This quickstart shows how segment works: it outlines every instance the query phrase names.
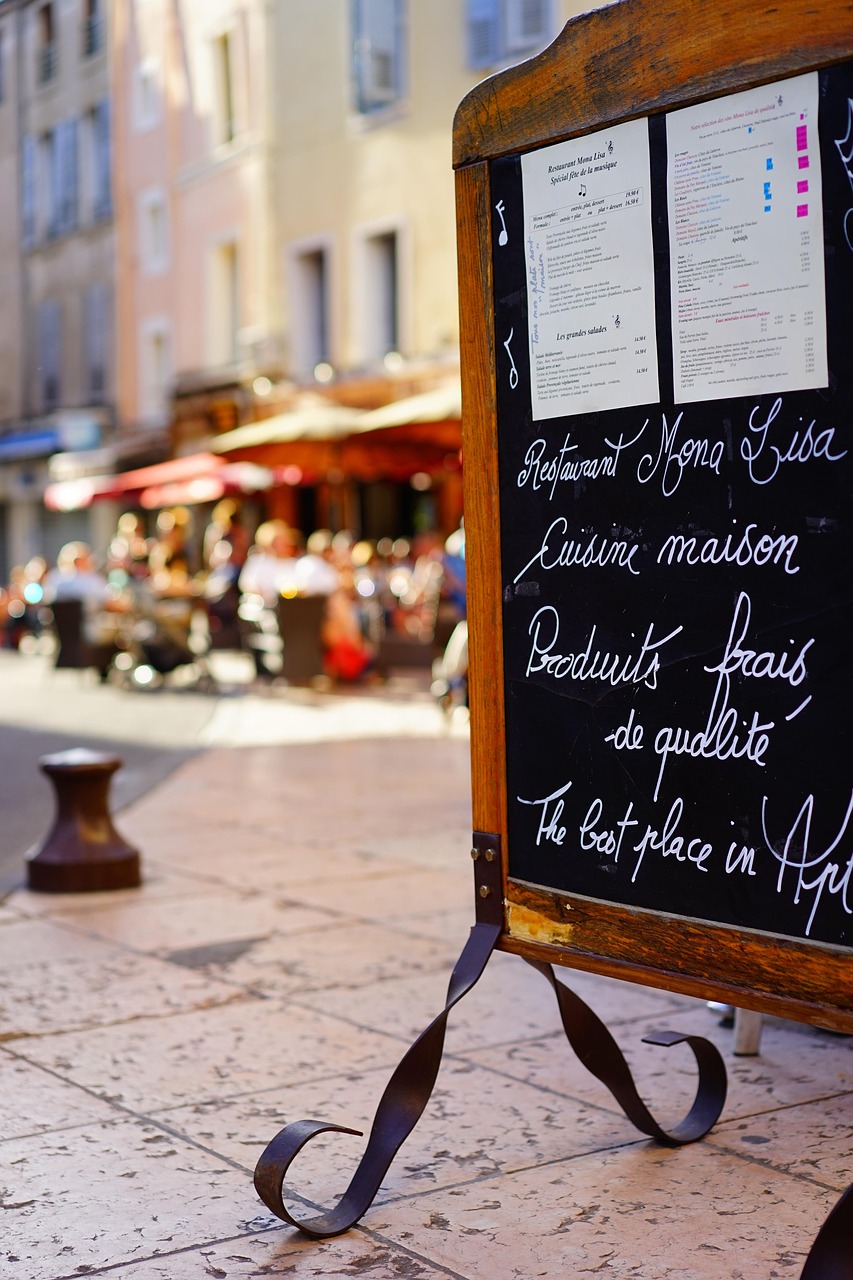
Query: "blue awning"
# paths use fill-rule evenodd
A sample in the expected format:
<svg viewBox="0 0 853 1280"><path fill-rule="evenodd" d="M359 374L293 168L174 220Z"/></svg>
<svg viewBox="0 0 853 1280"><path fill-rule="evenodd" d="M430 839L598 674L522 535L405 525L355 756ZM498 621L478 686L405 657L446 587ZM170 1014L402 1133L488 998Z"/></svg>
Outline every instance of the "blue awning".
<svg viewBox="0 0 853 1280"><path fill-rule="evenodd" d="M60 433L55 429L16 432L0 438L0 460L6 461L44 456L56 452L60 446Z"/></svg>

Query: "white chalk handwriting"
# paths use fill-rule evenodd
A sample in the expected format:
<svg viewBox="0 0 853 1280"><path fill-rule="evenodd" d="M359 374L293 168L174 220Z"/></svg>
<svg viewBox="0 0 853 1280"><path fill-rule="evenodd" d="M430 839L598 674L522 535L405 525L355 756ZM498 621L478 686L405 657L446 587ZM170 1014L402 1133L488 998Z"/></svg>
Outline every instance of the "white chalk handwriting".
<svg viewBox="0 0 853 1280"><path fill-rule="evenodd" d="M853 915L853 894L851 888L853 873L853 834L850 829L853 812L853 789L845 813L836 834L826 847L813 852L811 846L815 796L809 793L780 843L768 828L768 796L762 797L761 816L762 831L768 847L779 864L776 888L780 895L784 886L793 880L794 887L793 902L798 905L804 896L813 894L805 935L809 935L824 893L836 895L845 913ZM842 843L851 851L842 852L837 861L832 858Z"/></svg>
<svg viewBox="0 0 853 1280"><path fill-rule="evenodd" d="M748 428L751 435L746 435L741 443L741 456L746 461L750 478L757 485L768 485L786 464L802 464L815 460L823 460L829 463L837 462L846 456L847 450L835 450L835 427L829 427L816 430L816 420L812 420L805 426L801 417L797 427L788 429L781 443L775 443L776 434L772 439L770 429L782 409L783 399L778 396L765 418L759 406L754 407L749 418Z"/></svg>
<svg viewBox="0 0 853 1280"><path fill-rule="evenodd" d="M637 467L637 479L640 484L646 484L658 477L663 495L668 497L675 493L688 469L706 469L719 476L726 443L722 439L714 440L704 437L678 439L684 414L680 412L674 422L670 425L664 412L661 416L660 438L656 451L644 454ZM650 419L646 419L643 430L649 425Z"/></svg>
<svg viewBox="0 0 853 1280"><path fill-rule="evenodd" d="M586 537L570 539L566 537L569 525L566 517L557 517L548 528L537 551L513 579L517 584L535 564L545 572L555 568L575 566L584 568L614 566L626 569L635 576L639 575L639 571L632 562L638 550L637 544L630 544L623 539L608 539L594 533Z"/></svg>
<svg viewBox="0 0 853 1280"><path fill-rule="evenodd" d="M655 623L650 623L639 649L624 655L594 647L597 627L593 624L583 648L573 652L561 653L557 647L560 636L560 615L555 607L546 604L535 613L528 628L531 644L526 666L526 677L543 672L556 680L597 681L615 687L622 684L642 683L655 690L660 669L660 649L683 630L680 625L665 635L655 637Z"/></svg>

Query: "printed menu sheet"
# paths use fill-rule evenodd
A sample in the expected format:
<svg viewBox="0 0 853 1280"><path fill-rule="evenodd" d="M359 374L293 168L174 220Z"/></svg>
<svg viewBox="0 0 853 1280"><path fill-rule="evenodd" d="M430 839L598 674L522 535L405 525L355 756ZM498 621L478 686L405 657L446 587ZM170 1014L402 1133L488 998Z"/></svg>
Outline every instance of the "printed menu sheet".
<svg viewBox="0 0 853 1280"><path fill-rule="evenodd" d="M667 188L672 278L671 304L676 403L823 387L828 384L821 169L818 141L818 74L813 73L668 114L667 119Z"/></svg>
<svg viewBox="0 0 853 1280"><path fill-rule="evenodd" d="M656 402L659 396L655 328L654 270L651 221L650 152L647 122L638 120L527 154L521 157L533 419L537 420Z"/></svg>

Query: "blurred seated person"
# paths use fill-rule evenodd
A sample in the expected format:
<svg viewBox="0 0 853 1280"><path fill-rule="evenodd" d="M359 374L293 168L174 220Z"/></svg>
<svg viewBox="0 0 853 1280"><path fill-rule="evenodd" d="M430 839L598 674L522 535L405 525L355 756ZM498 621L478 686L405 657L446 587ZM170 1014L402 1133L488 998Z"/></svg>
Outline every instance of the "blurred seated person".
<svg viewBox="0 0 853 1280"><path fill-rule="evenodd" d="M329 595L321 635L324 652L324 666L326 674L336 681L357 681L369 670L375 655L374 646L367 640L361 626L360 613L352 593L344 578L339 588Z"/></svg>
<svg viewBox="0 0 853 1280"><path fill-rule="evenodd" d="M233 498L223 498L214 506L209 523L204 532L202 544L202 559L204 568L211 569L214 554L222 555L219 549L221 542L227 542L232 550L230 559L239 566L244 563L249 547L250 539L247 531L241 522L238 504Z"/></svg>
<svg viewBox="0 0 853 1280"><path fill-rule="evenodd" d="M333 561L333 538L331 532L324 530L319 530L309 536L305 552L297 557L294 567L294 593L298 595L328 595L337 590L340 584L340 575Z"/></svg>
<svg viewBox="0 0 853 1280"><path fill-rule="evenodd" d="M240 648L241 644L238 622L240 592L238 584L242 566L242 560L238 552L229 540L221 539L208 552L208 570L201 592L208 621L208 627L211 646L215 648Z"/></svg>
<svg viewBox="0 0 853 1280"><path fill-rule="evenodd" d="M460 522L459 528L449 535L445 543L443 559L444 577L443 590L446 597L458 612L460 618L465 617L466 611L466 574L464 522Z"/></svg>
<svg viewBox="0 0 853 1280"><path fill-rule="evenodd" d="M186 598L194 593L190 571L188 542L191 529L191 518L187 508L179 507L172 510L162 510L158 515L156 523L156 534L148 552L148 562L150 573L149 586L159 598Z"/></svg>
<svg viewBox="0 0 853 1280"><path fill-rule="evenodd" d="M239 577L239 588L242 593L260 597L267 606L273 606L281 595L296 595L296 582L295 567L297 552L297 543L294 534L283 519L271 519L258 526L253 543Z"/></svg>
<svg viewBox="0 0 853 1280"><path fill-rule="evenodd" d="M398 607L393 616L393 627L398 632L426 642L433 638L444 573L442 560L443 546L435 533L420 536L415 558L404 589L398 593L393 581L392 588L398 596Z"/></svg>
<svg viewBox="0 0 853 1280"><path fill-rule="evenodd" d="M44 581L44 602L49 606L55 602L78 599L83 605L83 639L96 651L97 663L102 679L105 678L122 623L119 615L127 612L128 605L121 592L109 584L105 575L97 570L91 549L86 543L75 541L63 545L58 555L56 567L47 572Z"/></svg>
<svg viewBox="0 0 853 1280"><path fill-rule="evenodd" d="M110 580L118 582L139 581L145 580L149 575L149 542L145 534L144 525L141 517L134 513L126 512L119 517L115 532L108 548L107 559Z"/></svg>

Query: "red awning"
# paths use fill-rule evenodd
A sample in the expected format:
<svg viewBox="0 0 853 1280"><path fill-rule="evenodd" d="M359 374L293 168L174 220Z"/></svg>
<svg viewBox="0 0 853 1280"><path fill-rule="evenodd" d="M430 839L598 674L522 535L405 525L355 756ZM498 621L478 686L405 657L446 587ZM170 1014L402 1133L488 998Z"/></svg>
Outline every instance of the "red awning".
<svg viewBox="0 0 853 1280"><path fill-rule="evenodd" d="M256 492L269 488L274 481L273 472L249 462L227 462L222 458L209 453L198 453L111 476L96 476L58 482L47 487L44 497L45 505L53 510L68 511L85 508L95 501L131 497L143 507L150 509L173 505L186 505L217 500L225 494Z"/></svg>

